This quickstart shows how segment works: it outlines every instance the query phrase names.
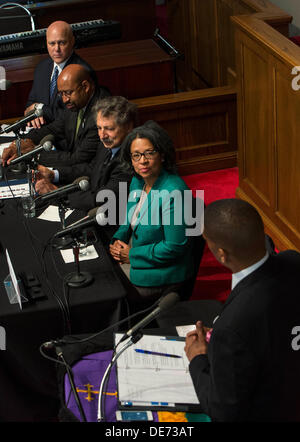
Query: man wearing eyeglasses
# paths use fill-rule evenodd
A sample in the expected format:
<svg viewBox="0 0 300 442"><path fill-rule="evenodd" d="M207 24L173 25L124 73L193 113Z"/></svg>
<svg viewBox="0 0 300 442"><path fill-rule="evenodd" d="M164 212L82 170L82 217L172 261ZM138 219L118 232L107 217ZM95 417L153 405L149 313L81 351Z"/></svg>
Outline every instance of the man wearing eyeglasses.
<svg viewBox="0 0 300 442"><path fill-rule="evenodd" d="M29 95L24 115L31 111L37 106L43 108L43 116L31 121L28 125L39 129L43 124L52 122L57 117L57 113L63 111L63 105L61 100L57 93L57 79L64 68L70 64L80 64L89 70L94 81L96 81L96 74L92 69L79 55L74 52L74 46L75 40L71 26L67 23L63 21L54 21L47 29L46 35L47 47L49 57L41 61L35 68L33 84Z"/></svg>
<svg viewBox="0 0 300 442"><path fill-rule="evenodd" d="M57 86L59 94L65 107L63 112L51 123L40 128L31 130L26 139L21 140L21 149L22 153L28 152L34 149L41 141L46 136L52 134L55 140L54 144L56 149L49 152L42 151L38 160L39 164L49 167L68 166L72 166L79 163L85 163L91 161L95 154L99 143L99 138L97 133L97 129L92 110L94 104L99 100L107 96L107 91L101 88L97 88L91 77L89 72L82 66L77 64L67 65L58 78ZM8 148L4 149L2 156L3 165L9 165L11 160L17 157L15 140Z"/></svg>

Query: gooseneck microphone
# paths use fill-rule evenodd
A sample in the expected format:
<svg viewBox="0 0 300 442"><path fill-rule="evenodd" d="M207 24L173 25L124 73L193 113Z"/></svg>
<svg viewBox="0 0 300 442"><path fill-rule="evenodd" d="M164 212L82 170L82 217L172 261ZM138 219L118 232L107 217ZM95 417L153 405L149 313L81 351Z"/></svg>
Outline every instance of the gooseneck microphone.
<svg viewBox="0 0 300 442"><path fill-rule="evenodd" d="M159 303L157 307L149 314L145 318L140 321L123 335L123 336L119 342L120 343L132 336L147 325L164 311L167 310L177 303L180 299L178 293L172 292L162 298Z"/></svg>
<svg viewBox="0 0 300 442"><path fill-rule="evenodd" d="M14 123L8 126L4 129L0 129L0 134L12 132L16 132L17 131L23 127L29 122L36 118L41 117L43 114L43 109L41 108L34 108L36 109L30 111L26 116Z"/></svg>
<svg viewBox="0 0 300 442"><path fill-rule="evenodd" d="M91 209L88 213L88 215L73 223L66 227L62 230L57 232L54 234L54 238L64 237L67 234L76 234L77 232L81 232L84 229L93 225L97 223L99 225L104 225L103 221L103 217L104 215L102 211L101 213L101 208L97 207L93 209Z"/></svg>
<svg viewBox="0 0 300 442"><path fill-rule="evenodd" d="M43 201L43 202L58 198L64 197L70 193L81 190L83 191L87 191L90 187L89 182L89 177L85 176L82 177L78 178L73 182L73 183L56 189L43 195L41 195L36 198L36 202L39 201Z"/></svg>
<svg viewBox="0 0 300 442"><path fill-rule="evenodd" d="M12 160L11 159L10 165L12 165L29 160L30 160L35 156L39 154L43 151L47 151L48 152L52 150L54 139L54 135L50 134L43 138L38 146L32 150L28 152L23 154L16 158Z"/></svg>

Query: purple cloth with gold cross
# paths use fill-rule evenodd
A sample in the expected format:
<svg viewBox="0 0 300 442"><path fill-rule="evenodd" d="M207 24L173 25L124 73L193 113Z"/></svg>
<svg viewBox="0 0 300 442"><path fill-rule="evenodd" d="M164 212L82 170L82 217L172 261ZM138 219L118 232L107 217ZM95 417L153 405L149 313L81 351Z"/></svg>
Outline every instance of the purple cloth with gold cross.
<svg viewBox="0 0 300 442"><path fill-rule="evenodd" d="M106 369L112 358L112 351L105 351L84 356L72 366L73 380L83 409L88 422L97 422L98 401L98 397L101 381ZM105 392L105 407L104 409L106 421L116 422L115 413L118 401L117 396L116 366L114 366L111 371ZM69 380L67 375L65 375L64 383L65 399L65 403L68 409L75 415L78 420L82 420L72 391L70 385Z"/></svg>
<svg viewBox="0 0 300 442"><path fill-rule="evenodd" d="M99 389L104 374L112 357L112 350L86 355L72 366L73 381L81 403L87 422L97 422L98 402ZM104 401L104 410L102 410L104 414L106 422L115 422L116 418L115 413L118 406L116 366L112 366L108 382L104 394L103 403ZM70 385L68 377L66 373L64 380L64 391L65 403L68 408L78 420L82 421L82 419ZM157 421L157 413L153 413L154 421Z"/></svg>

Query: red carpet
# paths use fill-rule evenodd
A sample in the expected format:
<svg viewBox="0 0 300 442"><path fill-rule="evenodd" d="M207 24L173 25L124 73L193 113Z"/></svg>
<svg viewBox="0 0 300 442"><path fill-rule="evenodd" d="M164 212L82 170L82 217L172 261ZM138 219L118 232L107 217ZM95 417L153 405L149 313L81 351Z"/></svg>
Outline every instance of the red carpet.
<svg viewBox="0 0 300 442"><path fill-rule="evenodd" d="M208 299L215 299L224 302L227 298L230 291L231 281L231 272L218 263L206 246L191 300ZM191 175L182 177L192 190L204 190L204 199L206 205L217 199L230 198L234 198L236 189L238 186L238 168L232 168L230 169L220 170L212 172Z"/></svg>

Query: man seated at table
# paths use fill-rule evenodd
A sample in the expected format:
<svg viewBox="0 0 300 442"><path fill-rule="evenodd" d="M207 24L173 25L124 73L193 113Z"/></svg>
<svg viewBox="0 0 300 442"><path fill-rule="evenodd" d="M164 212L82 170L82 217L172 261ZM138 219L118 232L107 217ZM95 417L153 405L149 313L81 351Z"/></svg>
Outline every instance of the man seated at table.
<svg viewBox="0 0 300 442"><path fill-rule="evenodd" d="M71 26L67 23L63 21L55 21L47 27L46 36L47 48L49 56L38 64L35 69L33 82L24 113L25 115L32 110L37 105L43 109L43 115L29 122L28 125L39 129L43 124L52 122L63 109L63 104L61 98L57 92L57 79L64 68L70 64L78 64L83 66L89 71L94 82L97 83L97 76L91 67L79 55L74 52L74 46L75 40Z"/></svg>
<svg viewBox="0 0 300 442"><path fill-rule="evenodd" d="M64 69L58 78L58 92L62 98L65 107L63 112L53 122L38 129L34 129L29 132L26 138L21 141L21 149L22 153L28 152L34 149L41 141L46 136L50 134L54 136L56 149L49 152L44 151L40 153L38 162L43 165L52 167L65 165L69 166L83 162L88 162L95 156L99 142L99 139L92 109L94 104L99 100L107 96L107 91L101 88L97 88L89 73L83 66L76 64L71 64ZM2 159L4 165L9 164L11 160L17 157L16 143L14 140L9 147L3 150Z"/></svg>
<svg viewBox="0 0 300 442"><path fill-rule="evenodd" d="M97 195L101 190L112 191L116 198L116 203L118 207L119 189L120 183L130 183L133 174L123 167L121 162L122 144L129 132L133 129L136 124L137 118L137 106L121 96L113 96L102 99L95 103L93 111L97 126L98 134L101 143L99 143L96 155L92 161L88 163L83 163L72 166L62 166L52 170L43 166L38 166L39 174L36 186L36 191L41 195L57 189L59 185L65 185L73 182L76 178L87 175L90 179L90 189L84 192L80 191L68 195L68 207L81 210L86 212L102 204L97 199ZM117 225L111 227L112 232L116 231ZM127 200L127 192L123 197ZM129 185L126 186L128 191Z"/></svg>
<svg viewBox="0 0 300 442"><path fill-rule="evenodd" d="M290 250L271 256L266 252L264 228L262 220L256 209L246 202L238 199L217 200L206 207L203 233L208 246L218 261L232 271L232 290L220 314L214 323L208 343L207 331L201 321L196 322L196 330L187 334L185 351L190 362L190 373L203 411L211 417L213 421L260 421L299 420L300 412L300 390L299 386L300 358L293 343L296 325L299 325L300 312L299 287L300 253Z"/></svg>

